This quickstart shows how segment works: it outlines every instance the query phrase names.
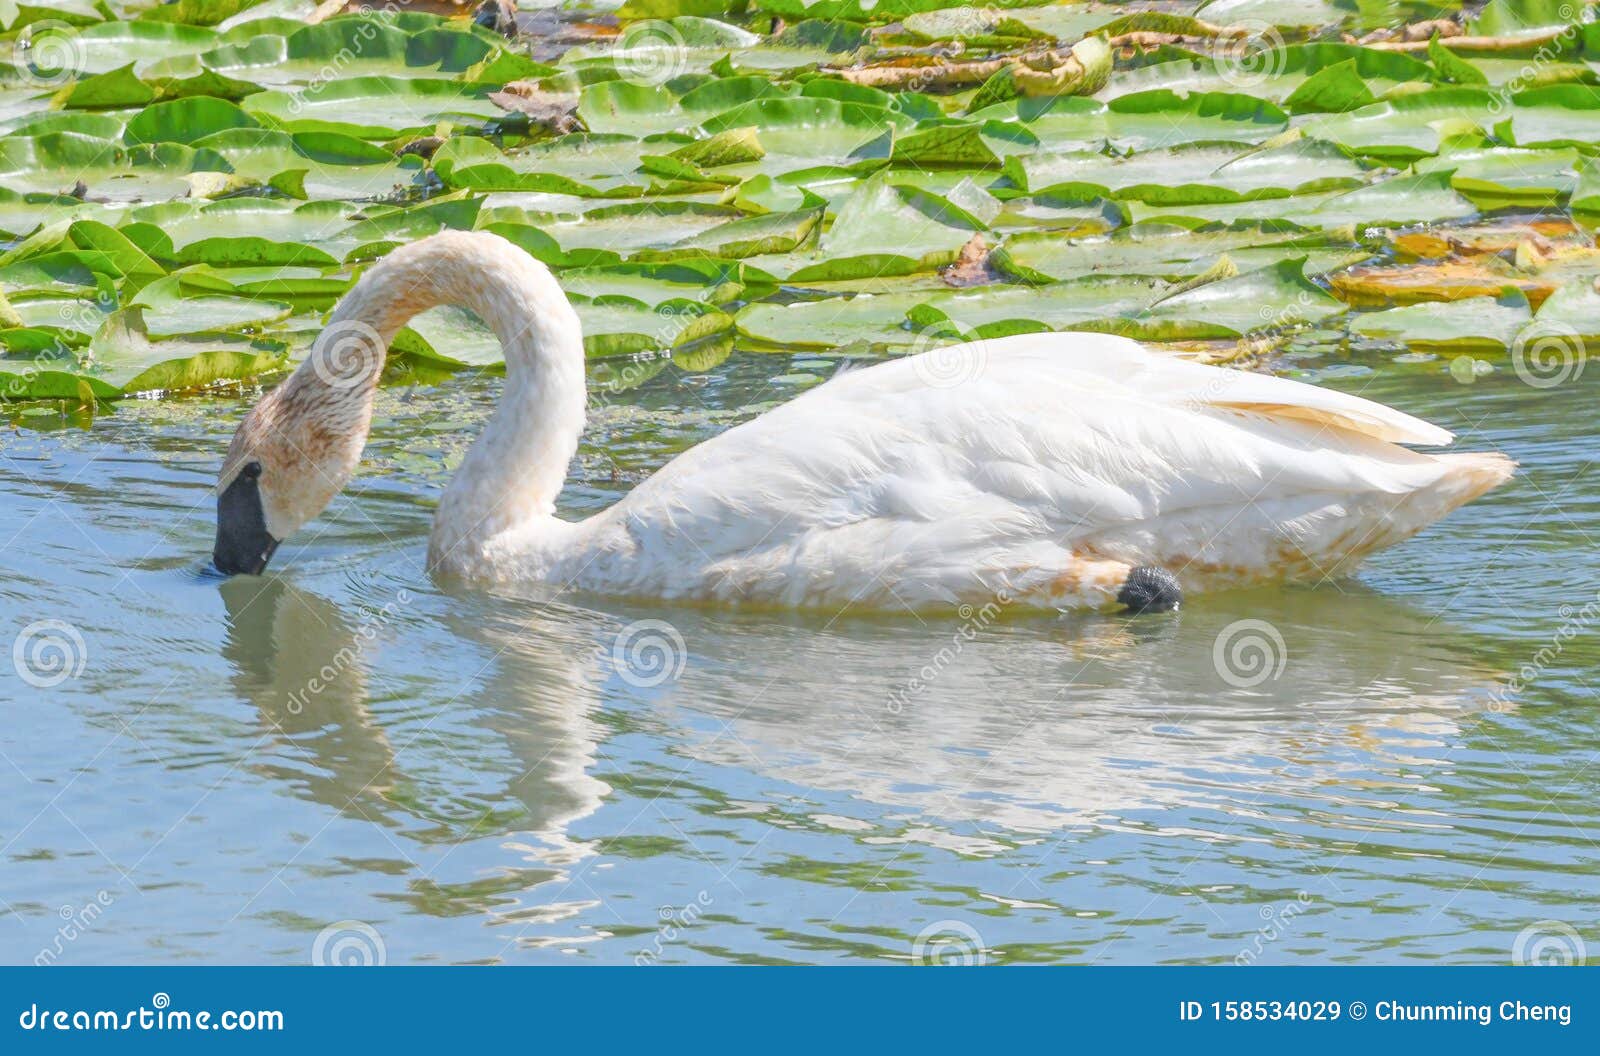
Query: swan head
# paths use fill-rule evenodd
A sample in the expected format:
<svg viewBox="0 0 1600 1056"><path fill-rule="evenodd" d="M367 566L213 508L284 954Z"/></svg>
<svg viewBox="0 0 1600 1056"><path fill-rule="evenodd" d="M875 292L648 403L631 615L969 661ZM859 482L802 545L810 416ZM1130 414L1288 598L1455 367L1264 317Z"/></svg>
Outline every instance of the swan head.
<svg viewBox="0 0 1600 1056"><path fill-rule="evenodd" d="M371 393L310 383L298 372L281 386L265 395L245 418L234 435L219 476L217 526L213 556L215 567L224 574L262 574L280 543L323 510L354 474L365 440L371 412Z"/></svg>

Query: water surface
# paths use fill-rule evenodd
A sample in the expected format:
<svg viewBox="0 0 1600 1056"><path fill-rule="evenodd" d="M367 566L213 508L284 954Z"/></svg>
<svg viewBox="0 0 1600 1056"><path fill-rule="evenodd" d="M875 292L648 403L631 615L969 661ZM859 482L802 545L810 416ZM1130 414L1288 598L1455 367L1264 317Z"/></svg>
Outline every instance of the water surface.
<svg viewBox="0 0 1600 1056"><path fill-rule="evenodd" d="M1569 927L1599 950L1591 908L1599 867L1593 607L1600 566L1592 417L1600 371L1545 390L1522 384L1508 366L1465 386L1440 363L1308 362L1309 375L1428 417L1524 463L1519 479L1336 585L1200 597L1174 617L750 613L618 606L586 599L440 589L422 571L432 501L497 397L493 377L386 389L362 476L259 580L224 581L202 570L212 539L212 474L244 404L238 397L126 402L92 417L44 407L7 409L14 424L0 442L0 947L7 962L284 962L381 954L388 962L990 962L1508 962ZM563 506L574 516L603 507L675 453L833 371L830 359L738 354L707 374L668 369L596 406ZM17 677L6 651L20 635L25 649L63 642L68 668Z"/></svg>

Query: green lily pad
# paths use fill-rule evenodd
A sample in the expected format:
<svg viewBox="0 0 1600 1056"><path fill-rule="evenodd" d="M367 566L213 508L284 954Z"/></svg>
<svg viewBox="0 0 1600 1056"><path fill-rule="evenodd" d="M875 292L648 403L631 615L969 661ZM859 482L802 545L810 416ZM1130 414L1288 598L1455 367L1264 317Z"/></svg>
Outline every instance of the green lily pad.
<svg viewBox="0 0 1600 1056"><path fill-rule="evenodd" d="M80 370L97 381L113 386L123 395L166 390L190 390L226 381L257 377L286 367L283 342L219 332L201 332L163 338L153 335L146 324L145 313L136 306L112 314L88 346Z"/></svg>
<svg viewBox="0 0 1600 1056"><path fill-rule="evenodd" d="M1259 269L1178 292L1153 303L1134 323L1118 331L1157 340L1234 338L1249 334L1323 322L1345 312L1344 304L1304 277L1304 258L1291 258Z"/></svg>
<svg viewBox="0 0 1600 1056"><path fill-rule="evenodd" d="M292 131L329 131L367 139L383 139L431 132L440 122L454 122L471 126L499 116L503 111L488 99L486 86L465 85L443 80L380 76L361 76L335 80L319 85L261 92L244 100L245 111Z"/></svg>
<svg viewBox="0 0 1600 1056"><path fill-rule="evenodd" d="M1352 315L1349 324L1352 332L1368 339L1403 346L1414 351L1432 353L1487 353L1505 351L1533 318L1527 299L1519 292L1511 291L1503 297L1477 297L1445 302L1418 304Z"/></svg>
<svg viewBox="0 0 1600 1056"><path fill-rule="evenodd" d="M258 328L288 317L292 311L292 304L235 296L225 283L204 281L203 273L175 273L142 288L132 304L143 308L142 318L147 333L154 338L214 331L233 331Z"/></svg>

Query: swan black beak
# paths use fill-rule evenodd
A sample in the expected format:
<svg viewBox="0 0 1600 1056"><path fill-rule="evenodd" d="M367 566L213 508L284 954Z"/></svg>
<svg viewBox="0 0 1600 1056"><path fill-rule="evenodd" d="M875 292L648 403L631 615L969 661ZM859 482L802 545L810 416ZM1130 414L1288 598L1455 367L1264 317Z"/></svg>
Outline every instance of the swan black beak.
<svg viewBox="0 0 1600 1056"><path fill-rule="evenodd" d="M265 570L280 542L267 531L259 487L259 467L246 467L219 496L217 527L213 556L214 566L222 573L228 575L242 574L259 575Z"/></svg>

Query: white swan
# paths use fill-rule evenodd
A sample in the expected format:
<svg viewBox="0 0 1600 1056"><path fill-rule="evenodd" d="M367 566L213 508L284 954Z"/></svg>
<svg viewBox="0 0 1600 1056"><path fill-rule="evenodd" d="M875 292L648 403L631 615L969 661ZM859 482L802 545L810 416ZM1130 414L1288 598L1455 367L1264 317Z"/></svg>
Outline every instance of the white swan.
<svg viewBox="0 0 1600 1056"><path fill-rule="evenodd" d="M1314 581L1347 573L1367 554L1400 541L1509 478L1515 464L1498 453L1423 455L1398 444L1442 445L1453 439L1447 431L1370 401L1284 379L1184 362L1111 335L1049 333L983 341L852 371L679 456L611 508L580 523L558 519L554 509L585 420L585 368L579 320L549 271L509 242L488 233L446 232L396 250L367 273L341 302L304 363L250 412L235 435L221 473L215 564L224 573L261 573L278 544L322 510L351 477L364 445L387 342L412 315L441 303L469 307L491 326L504 346L507 376L500 404L442 496L430 542L430 565L439 574L481 581L532 581L619 597L803 606L917 608L993 602L1030 607L1173 606L1177 589L1207 590L1278 579Z"/></svg>

